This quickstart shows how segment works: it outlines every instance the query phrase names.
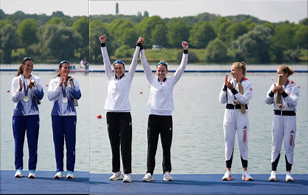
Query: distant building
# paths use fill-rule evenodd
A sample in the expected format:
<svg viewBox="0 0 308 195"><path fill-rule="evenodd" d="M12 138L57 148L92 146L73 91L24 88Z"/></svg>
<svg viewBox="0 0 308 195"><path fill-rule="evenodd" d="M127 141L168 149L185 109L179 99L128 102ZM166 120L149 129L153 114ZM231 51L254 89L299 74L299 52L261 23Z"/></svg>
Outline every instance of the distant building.
<svg viewBox="0 0 308 195"><path fill-rule="evenodd" d="M152 45L152 50L162 49L166 49L161 45Z"/></svg>

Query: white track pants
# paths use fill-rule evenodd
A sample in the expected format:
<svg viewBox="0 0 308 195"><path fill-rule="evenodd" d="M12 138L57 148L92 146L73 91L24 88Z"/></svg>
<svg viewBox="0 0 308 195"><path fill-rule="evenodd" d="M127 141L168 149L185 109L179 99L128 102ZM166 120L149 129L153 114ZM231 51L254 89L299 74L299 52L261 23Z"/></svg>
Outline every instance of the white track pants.
<svg viewBox="0 0 308 195"><path fill-rule="evenodd" d="M294 149L295 145L296 125L296 116L286 116L274 115L274 118L272 126L272 149L271 162L273 163L277 158L281 151L282 143L283 140L284 142L285 153L287 158L287 159L290 164L293 164Z"/></svg>
<svg viewBox="0 0 308 195"><path fill-rule="evenodd" d="M240 148L240 153L241 157L245 160L248 160L248 135L249 125L248 112L246 109L246 113L242 114L240 109L226 109L225 111L224 120L223 125L224 123L224 131L225 153L225 161L230 160L231 157L234 149L235 139L235 135L237 131L239 150Z"/></svg>

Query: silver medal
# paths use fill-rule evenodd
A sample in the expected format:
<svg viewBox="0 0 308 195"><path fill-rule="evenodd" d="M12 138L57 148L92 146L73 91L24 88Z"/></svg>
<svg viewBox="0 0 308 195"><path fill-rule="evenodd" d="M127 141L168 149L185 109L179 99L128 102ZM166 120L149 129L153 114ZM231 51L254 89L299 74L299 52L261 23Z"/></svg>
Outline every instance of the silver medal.
<svg viewBox="0 0 308 195"><path fill-rule="evenodd" d="M63 103L67 103L68 102L68 98L64 97L63 96L62 101Z"/></svg>
<svg viewBox="0 0 308 195"><path fill-rule="evenodd" d="M24 96L23 100L26 102L30 101L29 100L29 97L28 96Z"/></svg>

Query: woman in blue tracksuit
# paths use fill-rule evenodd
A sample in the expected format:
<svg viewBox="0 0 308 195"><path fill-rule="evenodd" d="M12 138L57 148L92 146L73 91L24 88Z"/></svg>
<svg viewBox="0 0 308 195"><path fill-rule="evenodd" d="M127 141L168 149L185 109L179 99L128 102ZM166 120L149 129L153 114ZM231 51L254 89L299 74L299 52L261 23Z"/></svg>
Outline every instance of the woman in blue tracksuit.
<svg viewBox="0 0 308 195"><path fill-rule="evenodd" d="M50 81L48 91L48 99L54 102L53 108L51 113L52 119L53 137L55 149L55 156L56 160L57 172L53 178L60 178L64 177L63 172L63 153L64 139L66 144L67 158L67 163L66 167L68 172L66 178L69 179L74 179L73 171L74 173L75 157L76 133L77 114L74 105L74 99L80 99L81 95L79 84L77 80L72 78L68 75L70 72L70 64L67 60L62 60L59 65L59 72L57 76Z"/></svg>
<svg viewBox="0 0 308 195"><path fill-rule="evenodd" d="M137 65L139 53L142 48L142 43L141 38L139 38L129 71L127 74L124 74L125 70L125 66L123 62L117 59L113 64L114 73L112 70L112 66L110 62L106 46L105 44L106 40L106 34L99 37L101 44L101 49L102 55L104 62L105 72L107 79L108 88L106 101L105 104L105 109L108 110L106 114L107 126L110 142L112 153L112 169L113 175L109 179L114 181L122 179L120 168L120 147L121 149L121 156L122 158L124 175L123 182L131 182L132 180L130 175L131 171L131 158L132 136L132 120L130 112L131 108L129 100L129 94L132 82Z"/></svg>
<svg viewBox="0 0 308 195"><path fill-rule="evenodd" d="M28 162L29 173L28 178L34 178L36 177L35 173L37 161L37 151L39 131L39 113L38 104L44 95L42 84L40 78L31 74L33 69L33 61L31 57L25 57L22 61L17 74L12 81L11 92L11 96L12 100L15 104L13 114L13 118L12 122L14 139L15 143L15 168L16 170L15 177L23 177L22 171L23 167L23 151L24 139L26 132L27 134L28 145L29 151L29 164Z"/></svg>

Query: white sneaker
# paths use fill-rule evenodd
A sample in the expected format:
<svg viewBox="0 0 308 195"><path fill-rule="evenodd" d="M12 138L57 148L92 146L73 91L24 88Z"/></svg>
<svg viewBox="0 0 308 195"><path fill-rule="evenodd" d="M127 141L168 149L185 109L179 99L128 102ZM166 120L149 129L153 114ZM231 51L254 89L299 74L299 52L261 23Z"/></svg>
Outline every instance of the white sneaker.
<svg viewBox="0 0 308 195"><path fill-rule="evenodd" d="M56 179L60 179L64 177L63 173L64 172L60 171L56 173L54 177Z"/></svg>
<svg viewBox="0 0 308 195"><path fill-rule="evenodd" d="M152 175L150 174L152 173L146 173L142 180L142 181L147 182L153 181L154 180Z"/></svg>
<svg viewBox="0 0 308 195"><path fill-rule="evenodd" d="M292 177L290 172L286 172L286 181L289 182L289 181L293 182L294 181L293 177Z"/></svg>
<svg viewBox="0 0 308 195"><path fill-rule="evenodd" d="M226 171L226 172L222 178L223 181L228 181L232 180L232 176L230 171Z"/></svg>
<svg viewBox="0 0 308 195"><path fill-rule="evenodd" d="M120 171L116 172L112 173L114 174L109 178L109 180L113 180L114 181L122 179L122 176Z"/></svg>
<svg viewBox="0 0 308 195"><path fill-rule="evenodd" d="M123 182L130 182L128 183L132 182L132 180L130 174L124 174Z"/></svg>
<svg viewBox="0 0 308 195"><path fill-rule="evenodd" d="M253 179L249 174L247 171L244 171L242 176L242 180L248 181L252 181Z"/></svg>
<svg viewBox="0 0 308 195"><path fill-rule="evenodd" d="M72 171L68 171L67 174L66 179L74 179L74 175Z"/></svg>
<svg viewBox="0 0 308 195"><path fill-rule="evenodd" d="M165 172L163 180L168 181L173 181L173 179L168 171L166 172Z"/></svg>
<svg viewBox="0 0 308 195"><path fill-rule="evenodd" d="M20 167L19 169L17 169L15 174L14 177L17 178L22 178L23 177L22 170Z"/></svg>
<svg viewBox="0 0 308 195"><path fill-rule="evenodd" d="M28 178L36 178L35 171L36 170L30 170L29 173Z"/></svg>
<svg viewBox="0 0 308 195"><path fill-rule="evenodd" d="M268 180L271 181L277 181L276 171L272 171L270 176Z"/></svg>

